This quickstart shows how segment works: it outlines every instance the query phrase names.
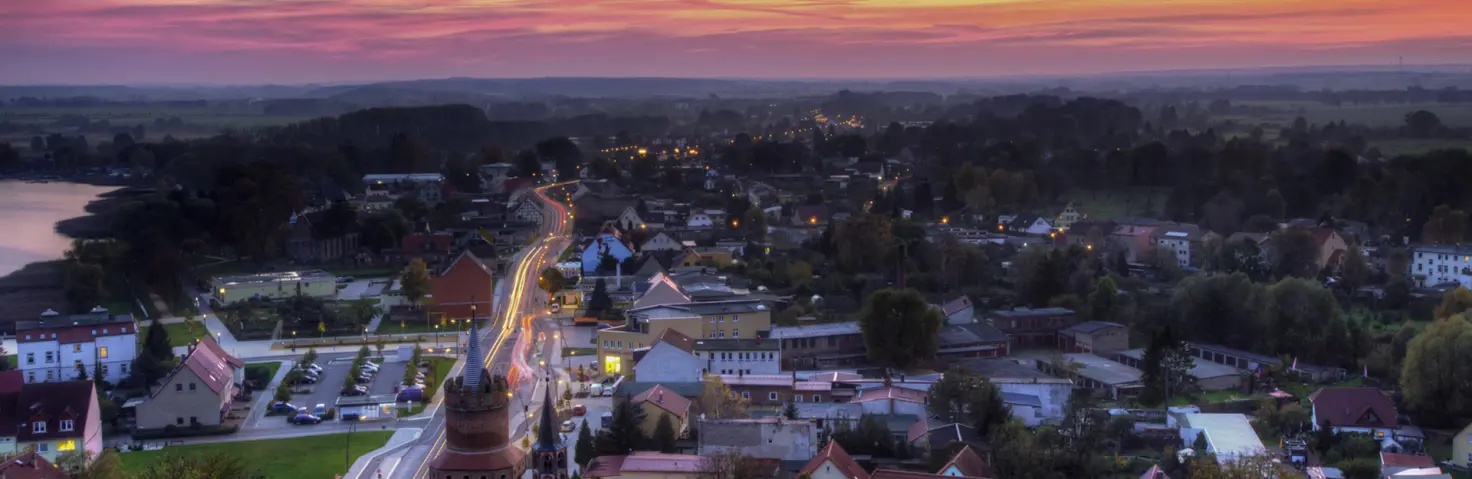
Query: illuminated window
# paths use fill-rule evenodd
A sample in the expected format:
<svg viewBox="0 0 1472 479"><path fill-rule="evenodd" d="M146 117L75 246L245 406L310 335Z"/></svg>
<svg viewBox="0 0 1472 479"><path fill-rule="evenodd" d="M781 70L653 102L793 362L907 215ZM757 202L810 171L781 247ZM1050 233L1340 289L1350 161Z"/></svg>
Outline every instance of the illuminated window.
<svg viewBox="0 0 1472 479"><path fill-rule="evenodd" d="M75 440L66 440L58 442L56 450L60 452L69 451L74 451L76 448L76 444Z"/></svg>
<svg viewBox="0 0 1472 479"><path fill-rule="evenodd" d="M73 352L76 353L81 352L81 345L79 342L78 344L74 344L73 348Z"/></svg>
<svg viewBox="0 0 1472 479"><path fill-rule="evenodd" d="M98 356L101 358L107 358L108 356L108 348L106 347L100 347L98 352Z"/></svg>

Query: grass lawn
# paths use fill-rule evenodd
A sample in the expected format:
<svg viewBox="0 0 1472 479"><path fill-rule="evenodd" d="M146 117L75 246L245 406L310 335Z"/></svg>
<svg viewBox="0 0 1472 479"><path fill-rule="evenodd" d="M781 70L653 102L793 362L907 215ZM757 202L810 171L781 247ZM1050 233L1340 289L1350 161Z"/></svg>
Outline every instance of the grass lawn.
<svg viewBox="0 0 1472 479"><path fill-rule="evenodd" d="M248 468L254 469L257 474L275 479L313 479L326 478L345 473L348 467L344 462L344 450L348 443L347 433L269 440L215 443L168 447L162 450L127 452L120 455L124 474L141 475L148 465L171 455L194 456L211 453L231 454L241 459ZM354 459L385 445L393 431L353 432L348 456Z"/></svg>
<svg viewBox="0 0 1472 479"><path fill-rule="evenodd" d="M250 371L253 369L265 369L266 371L264 375L268 381L275 376L281 367L282 363L278 361L272 361L274 362L250 363L246 363L246 377L251 377Z"/></svg>
<svg viewBox="0 0 1472 479"><path fill-rule="evenodd" d="M589 348L585 347L581 348L570 348L566 347L562 349L561 354L564 358L571 357L579 357L592 356L596 355L596 348Z"/></svg>
<svg viewBox="0 0 1472 479"><path fill-rule="evenodd" d="M202 337L208 334L207 330L202 323L194 321L188 321L181 323L169 323L163 325L169 336L171 346L186 346L190 344L197 338Z"/></svg>
<svg viewBox="0 0 1472 479"><path fill-rule="evenodd" d="M432 398L440 386L446 379L455 361L455 358L437 357L425 357L431 363L430 369L434 372L431 382L427 382L424 394L424 398ZM407 417L418 414L424 410L425 404L417 404L410 408L402 408L397 410L398 417ZM429 374L426 374L426 378L429 378Z"/></svg>
<svg viewBox="0 0 1472 479"><path fill-rule="evenodd" d="M13 370L18 369L18 355L7 355L2 358L8 365L7 370Z"/></svg>

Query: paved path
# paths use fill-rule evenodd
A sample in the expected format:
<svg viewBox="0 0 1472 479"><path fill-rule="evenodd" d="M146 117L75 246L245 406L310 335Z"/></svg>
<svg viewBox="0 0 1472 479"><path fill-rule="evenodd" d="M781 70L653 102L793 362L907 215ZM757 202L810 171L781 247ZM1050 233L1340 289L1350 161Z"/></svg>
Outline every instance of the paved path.
<svg viewBox="0 0 1472 479"><path fill-rule="evenodd" d="M373 478L380 477L390 477L400 460L395 459L391 461L379 461L380 457L390 453L404 449L419 439L423 430L419 428L398 428L383 447L358 457L343 477L350 478L365 477Z"/></svg>

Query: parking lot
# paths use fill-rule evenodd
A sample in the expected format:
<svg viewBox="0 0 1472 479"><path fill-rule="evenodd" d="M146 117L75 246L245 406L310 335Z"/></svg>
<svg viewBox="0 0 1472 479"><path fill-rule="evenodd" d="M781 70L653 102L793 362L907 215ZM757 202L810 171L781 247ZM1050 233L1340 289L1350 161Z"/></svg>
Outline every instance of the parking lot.
<svg viewBox="0 0 1472 479"><path fill-rule="evenodd" d="M345 379L349 373L355 354L332 354L319 357L316 364L324 368L316 384L295 386L292 391L298 391L310 387L310 393L295 393L290 403L299 407L313 408L319 404L331 409L339 397ZM385 394L394 394L394 388L401 382L406 362L382 362L380 366L380 372L372 377L371 383L363 384L372 395ZM259 421L257 428L295 427L287 422L285 416L273 416Z"/></svg>

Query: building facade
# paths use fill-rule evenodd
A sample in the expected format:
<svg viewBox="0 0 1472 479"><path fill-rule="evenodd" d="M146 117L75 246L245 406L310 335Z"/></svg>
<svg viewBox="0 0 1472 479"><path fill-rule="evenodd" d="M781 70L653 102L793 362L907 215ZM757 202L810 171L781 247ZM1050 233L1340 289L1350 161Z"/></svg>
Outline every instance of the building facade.
<svg viewBox="0 0 1472 479"><path fill-rule="evenodd" d="M102 453L103 442L100 411L96 389L92 381L65 381L23 384L17 370L0 373L0 419L11 426L0 430L0 454L17 454L31 449L53 463L60 454L76 451L85 451L94 455Z"/></svg>
<svg viewBox="0 0 1472 479"><path fill-rule="evenodd" d="M706 339L696 340L694 346L695 357L703 362L703 371L712 374L776 375L781 373L781 358L780 341L772 339L749 338L751 339Z"/></svg>
<svg viewBox="0 0 1472 479"><path fill-rule="evenodd" d="M1077 323L1077 317L1074 311L1064 308L1051 307L1034 309L1026 308L1018 308L993 312L990 319L992 325L1008 335L1012 349L1043 348L1055 347L1058 332Z"/></svg>
<svg viewBox="0 0 1472 479"><path fill-rule="evenodd" d="M127 378L137 353L137 326L130 314L114 315L100 307L86 314L62 315L49 310L37 321L20 321L16 323L17 361L26 383L74 380L79 377L79 366L88 378L99 378L115 384Z"/></svg>
<svg viewBox="0 0 1472 479"><path fill-rule="evenodd" d="M774 328L771 332L770 338L779 341L780 352L783 370L794 370L815 369L848 366L862 363L868 356L862 334L856 322L841 322L789 327Z"/></svg>
<svg viewBox="0 0 1472 479"><path fill-rule="evenodd" d="M447 380L444 385L445 434L442 451L430 461L429 477L484 477L494 479L520 479L526 467L525 452L510 443L509 407L511 387L505 377L491 374L484 366L486 357L482 352L477 325L473 325L468 342L466 365L460 376Z"/></svg>
<svg viewBox="0 0 1472 479"><path fill-rule="evenodd" d="M138 429L161 429L220 426L229 413L236 390L235 377L235 366L231 364L231 358L221 356L214 348L194 346L186 357L150 393L149 397L135 408Z"/></svg>
<svg viewBox="0 0 1472 479"><path fill-rule="evenodd" d="M1472 246L1436 245L1420 245L1412 248L1412 260L1409 273L1419 287L1427 287L1448 283L1457 283L1465 287L1472 287Z"/></svg>

